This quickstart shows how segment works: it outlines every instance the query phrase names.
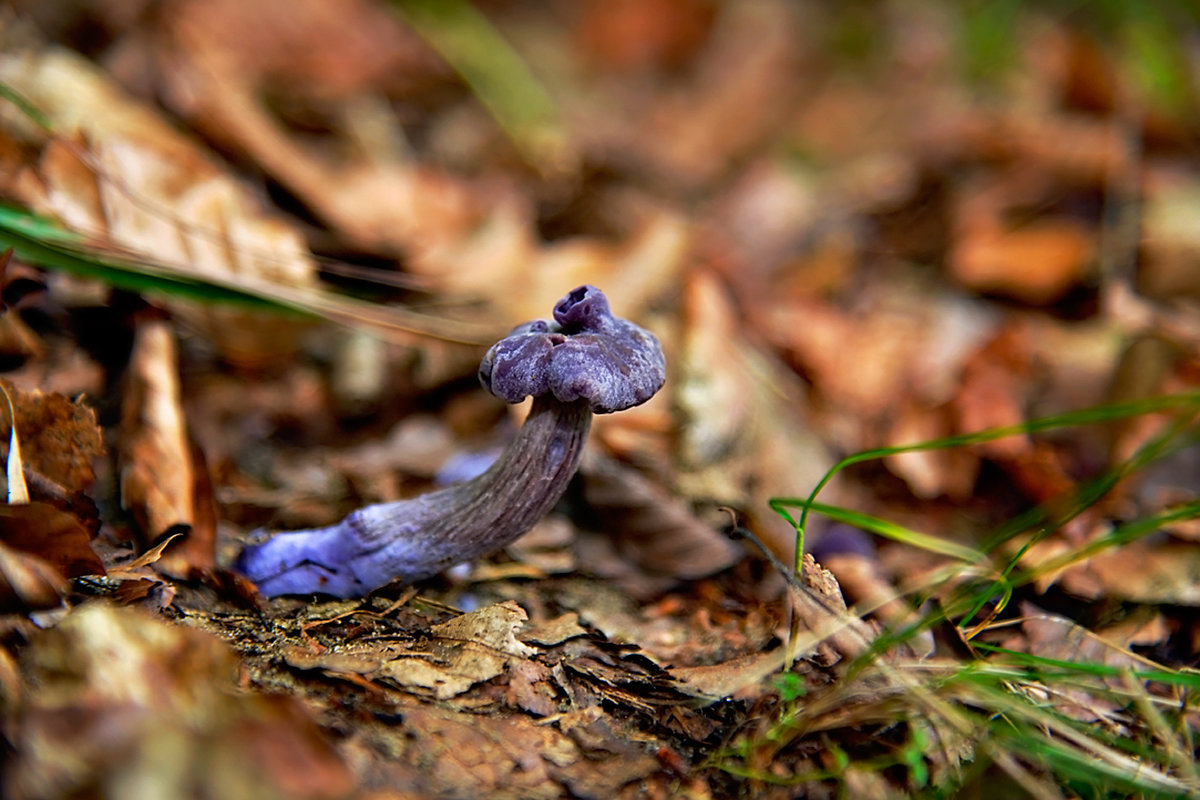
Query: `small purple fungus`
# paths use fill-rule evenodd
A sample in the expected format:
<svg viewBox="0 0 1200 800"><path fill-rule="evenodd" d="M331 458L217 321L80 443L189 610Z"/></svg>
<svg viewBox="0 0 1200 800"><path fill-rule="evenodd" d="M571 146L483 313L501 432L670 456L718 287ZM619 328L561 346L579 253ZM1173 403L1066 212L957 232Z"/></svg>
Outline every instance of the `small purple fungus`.
<svg viewBox="0 0 1200 800"><path fill-rule="evenodd" d="M532 409L516 437L489 470L467 482L397 502L368 506L353 512L341 522L326 528L280 533L262 543L246 546L235 566L268 595L321 593L341 597L359 596L395 580L412 582L437 574L448 567L500 549L528 530L555 505L578 467L594 413L610 413L641 404L655 394L665 381L665 358L654 335L628 321L613 316L603 293L590 285L570 291L553 309L554 321L539 320L521 325L489 349L479 368L480 381L488 391L512 404L532 395Z"/></svg>

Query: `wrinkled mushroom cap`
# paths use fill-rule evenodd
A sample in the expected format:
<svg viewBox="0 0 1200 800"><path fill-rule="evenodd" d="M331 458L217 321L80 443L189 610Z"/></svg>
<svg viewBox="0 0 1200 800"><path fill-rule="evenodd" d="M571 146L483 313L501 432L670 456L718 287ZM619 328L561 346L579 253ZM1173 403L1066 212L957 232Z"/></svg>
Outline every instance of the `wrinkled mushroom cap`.
<svg viewBox="0 0 1200 800"><path fill-rule="evenodd" d="M606 298L600 290L587 284L572 291L554 306L554 321L539 320L523 324L490 348L480 364L479 377L486 390L510 403L550 393L564 403L586 398L594 413L610 413L641 404L654 395L666 380L665 356L657 339L641 327L612 315Z"/></svg>

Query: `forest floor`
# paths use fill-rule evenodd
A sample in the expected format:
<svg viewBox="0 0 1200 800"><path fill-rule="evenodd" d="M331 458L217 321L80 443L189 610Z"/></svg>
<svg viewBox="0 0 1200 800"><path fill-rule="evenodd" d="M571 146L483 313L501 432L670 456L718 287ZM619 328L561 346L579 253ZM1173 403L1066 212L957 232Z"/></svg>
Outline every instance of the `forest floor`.
<svg viewBox="0 0 1200 800"><path fill-rule="evenodd" d="M654 0L523 3L348 0L18 0L0 13L0 251L0 383L12 406L0 532L0 696L4 797L490 798L1200 796L1196 738L1200 613L1200 16L1187 4L995 4ZM261 533L329 526L360 506L406 498L489 463L526 414L483 392L476 373L486 346L584 283L602 288L616 313L654 331L667 354L668 383L649 403L595 420L581 470L554 511L509 548L412 586L393 583L362 598L266 597L232 564Z"/></svg>

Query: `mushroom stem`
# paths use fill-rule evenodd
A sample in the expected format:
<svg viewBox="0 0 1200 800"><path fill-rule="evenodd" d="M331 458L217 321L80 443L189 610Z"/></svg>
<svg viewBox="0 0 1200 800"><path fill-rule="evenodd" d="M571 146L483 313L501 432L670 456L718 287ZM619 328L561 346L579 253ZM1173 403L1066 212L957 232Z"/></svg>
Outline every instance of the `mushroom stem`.
<svg viewBox="0 0 1200 800"><path fill-rule="evenodd" d="M245 548L236 566L267 595L321 593L344 597L359 596L396 579L409 583L434 575L450 566L499 549L525 533L556 504L578 467L593 416L588 400L560 401L549 394L536 397L525 423L502 455L486 472L470 481L405 500L369 506L355 511L339 523L325 528L282 533L263 543Z"/></svg>

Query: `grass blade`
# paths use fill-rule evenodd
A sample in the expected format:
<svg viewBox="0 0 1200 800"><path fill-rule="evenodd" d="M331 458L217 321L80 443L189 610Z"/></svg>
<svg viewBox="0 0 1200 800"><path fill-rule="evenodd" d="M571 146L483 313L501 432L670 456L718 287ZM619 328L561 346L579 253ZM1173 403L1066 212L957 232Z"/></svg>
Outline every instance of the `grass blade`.
<svg viewBox="0 0 1200 800"><path fill-rule="evenodd" d="M799 572L803 551L803 540L809 512L817 507L816 497L838 472L852 465L897 454L951 448L983 443L1018 435L1027 435L1062 428L1099 424L1140 415L1169 411L1200 410L1200 392L1186 392L1098 406L1036 419L1017 424L992 428L976 432L945 437L906 445L865 450L845 457L830 468L814 488L806 500L795 498L772 498L770 507L796 529L796 560L795 569ZM796 519L788 513L787 508L801 508L800 518Z"/></svg>
<svg viewBox="0 0 1200 800"><path fill-rule="evenodd" d="M22 208L0 203L0 248L11 247L18 257L30 264L93 279L131 291L156 293L177 298L242 306L275 313L312 318L323 318L351 326L368 326L383 334L419 334L454 342L476 345L492 341L495 332L488 325L421 314L404 308L371 304L318 289L299 288L245 275L198 273L171 264L156 264L137 255L91 245L85 238L60 227L51 221Z"/></svg>
<svg viewBox="0 0 1200 800"><path fill-rule="evenodd" d="M392 5L410 26L436 50L461 76L467 85L529 162L537 167L562 163L568 144L568 136L556 105L521 57L499 33L488 19L467 0L392 0Z"/></svg>

